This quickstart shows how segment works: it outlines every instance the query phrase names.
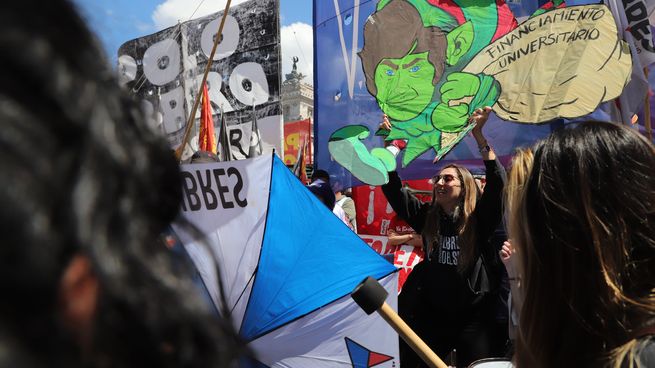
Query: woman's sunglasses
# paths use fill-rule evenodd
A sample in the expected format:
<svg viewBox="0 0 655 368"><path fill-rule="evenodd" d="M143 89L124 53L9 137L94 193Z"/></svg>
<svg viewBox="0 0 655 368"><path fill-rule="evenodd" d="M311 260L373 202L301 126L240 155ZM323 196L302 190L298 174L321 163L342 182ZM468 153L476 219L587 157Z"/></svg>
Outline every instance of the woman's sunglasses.
<svg viewBox="0 0 655 368"><path fill-rule="evenodd" d="M431 184L435 184L442 180L445 182L443 183L449 183L455 180L459 180L456 176L449 174L444 174L440 175L436 175L431 178L430 181Z"/></svg>

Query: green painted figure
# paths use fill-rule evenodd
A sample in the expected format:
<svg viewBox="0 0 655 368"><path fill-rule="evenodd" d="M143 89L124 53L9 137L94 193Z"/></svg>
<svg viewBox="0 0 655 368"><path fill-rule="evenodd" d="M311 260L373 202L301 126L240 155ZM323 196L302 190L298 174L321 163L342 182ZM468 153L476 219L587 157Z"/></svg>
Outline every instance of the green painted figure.
<svg viewBox="0 0 655 368"><path fill-rule="evenodd" d="M439 159L444 155L474 127L468 120L475 109L495 104L500 91L498 83L491 76L471 74L460 72L480 50L495 39L516 27L516 22L506 5L499 5L493 0L385 0L378 2L377 11L369 18L364 28L364 47L359 54L366 79L367 90L375 97L382 112L388 116L393 129L389 131L378 131L378 135L386 135L386 141L399 140L407 141L402 161L403 168L428 150L433 149ZM328 147L334 159L347 169L356 177L367 184L380 185L389 181L387 172L396 169L395 154L383 148L373 148L370 152L362 142L370 133L367 127L360 125L349 125L332 133Z"/></svg>

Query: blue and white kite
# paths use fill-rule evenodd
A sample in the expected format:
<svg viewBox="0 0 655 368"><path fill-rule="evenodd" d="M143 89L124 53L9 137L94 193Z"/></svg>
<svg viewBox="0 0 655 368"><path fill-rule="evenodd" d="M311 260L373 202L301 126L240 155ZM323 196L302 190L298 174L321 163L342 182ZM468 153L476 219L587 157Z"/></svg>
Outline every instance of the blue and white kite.
<svg viewBox="0 0 655 368"><path fill-rule="evenodd" d="M206 237L204 241L192 238L181 229L176 229L198 269L216 305L220 305L219 288L221 284L235 327L257 354L259 367L398 367L398 335L377 314L367 315L350 299L349 293L367 276L375 277L389 292L389 304L396 309L397 272L395 268L365 243L307 190L276 156L268 155L253 159L220 163L188 165L183 167L185 197L183 215L198 227ZM214 261L219 263L220 284Z"/></svg>

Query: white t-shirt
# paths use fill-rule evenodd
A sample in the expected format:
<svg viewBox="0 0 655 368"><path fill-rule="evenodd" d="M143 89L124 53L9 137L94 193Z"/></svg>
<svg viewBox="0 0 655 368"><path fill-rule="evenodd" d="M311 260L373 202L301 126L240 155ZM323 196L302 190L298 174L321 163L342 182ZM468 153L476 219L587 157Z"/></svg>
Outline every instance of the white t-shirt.
<svg viewBox="0 0 655 368"><path fill-rule="evenodd" d="M347 225L350 227L350 223L347 217L345 212L340 205L336 204L335 205L333 209L333 213Z"/></svg>

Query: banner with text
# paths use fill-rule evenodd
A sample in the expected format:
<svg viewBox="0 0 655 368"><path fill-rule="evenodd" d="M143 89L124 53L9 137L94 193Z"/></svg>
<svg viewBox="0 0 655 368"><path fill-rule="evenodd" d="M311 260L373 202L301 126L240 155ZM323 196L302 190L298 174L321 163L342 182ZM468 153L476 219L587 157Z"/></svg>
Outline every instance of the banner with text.
<svg viewBox="0 0 655 368"><path fill-rule="evenodd" d="M317 165L351 186L384 184L388 179L388 172L395 167L404 179L428 178L439 168L454 161L471 168L483 168L475 140L467 134L473 126L468 118L477 107L492 106L494 112L485 127L486 136L500 158L507 161L516 147L529 145L576 118L591 114L590 118L606 120L608 116L597 108L600 103L619 94L629 72L629 55L617 37L611 13L606 7L587 0L556 1L536 0L425 1L417 0L388 1L337 0L333 1L314 1L315 69L315 148ZM406 141L406 147L396 158L383 149L393 139ZM378 131L383 113L388 116L393 127L390 132ZM544 73L530 73L537 69Z"/></svg>
<svg viewBox="0 0 655 368"><path fill-rule="evenodd" d="M365 346L385 358L385 364L379 367L398 367L398 339L391 327L378 314L368 315L351 299L350 293L362 280L369 276L377 279L390 295L386 302L395 309L398 271L354 233L297 179L279 158L270 153L251 159L215 163L182 165L184 199L180 214L194 226L174 226L220 312L229 314L239 336L254 351L261 366L299 368L325 366L325 362L351 362L350 366L365 366L367 356L351 355L354 344ZM220 302L220 287L226 303Z"/></svg>
<svg viewBox="0 0 655 368"><path fill-rule="evenodd" d="M224 111L233 152L237 158L246 157L254 120L266 152L275 149L278 154L283 155L283 134L280 98L280 65L279 0L250 0L230 8L207 80L217 135L220 129L219 111ZM156 33L126 42L118 50L118 69L120 81L141 100L152 125L166 135L172 147L176 148L181 144L188 119L202 80L223 14L222 11L211 15L181 23ZM190 144L185 150L183 158L187 157L197 149L197 126L192 132ZM195 119L201 117L199 108Z"/></svg>

